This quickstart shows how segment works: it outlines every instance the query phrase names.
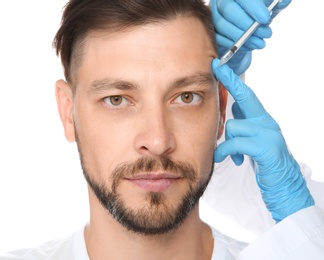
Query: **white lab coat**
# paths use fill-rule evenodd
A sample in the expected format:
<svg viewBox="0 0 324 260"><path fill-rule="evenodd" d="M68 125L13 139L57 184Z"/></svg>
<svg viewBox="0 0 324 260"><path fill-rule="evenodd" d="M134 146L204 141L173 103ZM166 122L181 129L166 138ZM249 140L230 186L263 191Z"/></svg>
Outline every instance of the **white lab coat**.
<svg viewBox="0 0 324 260"><path fill-rule="evenodd" d="M324 260L324 213L318 206L313 206L299 211L286 218L276 225L267 231L248 246L237 256L236 260L282 260L303 260L307 259L316 260Z"/></svg>

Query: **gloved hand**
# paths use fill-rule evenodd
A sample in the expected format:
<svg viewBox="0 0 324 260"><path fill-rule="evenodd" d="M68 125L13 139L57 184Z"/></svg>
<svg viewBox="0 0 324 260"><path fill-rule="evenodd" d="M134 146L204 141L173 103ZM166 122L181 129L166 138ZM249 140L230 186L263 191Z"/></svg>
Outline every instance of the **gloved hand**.
<svg viewBox="0 0 324 260"><path fill-rule="evenodd" d="M220 57L230 48L251 25L255 20L261 24L259 27L227 64L232 68L237 75L241 75L247 70L251 63L252 55L252 51L255 49L261 49L265 47L265 42L264 38L270 38L272 34L269 24L276 15L290 4L291 0L284 0L276 5L272 12L271 17L267 8L273 0L210 0L209 5L212 11L214 24L216 31L216 40L218 44Z"/></svg>
<svg viewBox="0 0 324 260"><path fill-rule="evenodd" d="M270 22L284 9L290 4L292 0L283 0L277 4L273 9L271 15L271 20ZM272 3L273 0L264 0L265 5L268 6Z"/></svg>
<svg viewBox="0 0 324 260"><path fill-rule="evenodd" d="M261 191L262 197L274 220L278 222L291 214L309 206L314 205L314 201L307 187L299 166L289 151L279 126L276 122L266 111L252 90L242 82L238 76L226 65L217 68L220 59L215 59L212 64L212 68L216 77L232 95L235 101L232 108L233 110L234 119L227 121L225 132L226 141L220 144L215 151L214 156L214 162L222 162L229 154L236 165L240 165L244 160L243 154L250 156L254 163L257 182Z"/></svg>

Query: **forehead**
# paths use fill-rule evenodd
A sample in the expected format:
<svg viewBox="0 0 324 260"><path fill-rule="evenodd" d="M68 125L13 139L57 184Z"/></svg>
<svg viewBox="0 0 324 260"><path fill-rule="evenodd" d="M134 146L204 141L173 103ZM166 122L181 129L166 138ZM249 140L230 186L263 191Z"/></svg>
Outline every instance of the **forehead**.
<svg viewBox="0 0 324 260"><path fill-rule="evenodd" d="M171 80L174 75L180 76L195 73L197 70L206 72L210 71L210 64L212 59L216 57L216 53L213 44L201 22L198 19L190 17L178 17L175 19L156 23L133 27L119 32L108 32L98 31L92 32L88 35L85 41L82 61L78 73L78 82L84 82L101 78L109 77L122 78L122 79L130 77L132 80L139 81L150 78Z"/></svg>

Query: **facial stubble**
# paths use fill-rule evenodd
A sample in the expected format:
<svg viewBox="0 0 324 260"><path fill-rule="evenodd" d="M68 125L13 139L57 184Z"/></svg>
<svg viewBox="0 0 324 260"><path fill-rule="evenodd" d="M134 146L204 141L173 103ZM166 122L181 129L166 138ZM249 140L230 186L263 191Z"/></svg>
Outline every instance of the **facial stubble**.
<svg viewBox="0 0 324 260"><path fill-rule="evenodd" d="M80 157L81 164L84 176L89 186L92 190L103 207L124 227L128 230L143 235L156 235L165 234L179 227L193 209L203 194L210 180L214 165L215 164L211 163L210 171L207 179L199 179L199 175L189 163L180 162L176 162L166 157L158 159L150 157L143 157L131 163L125 163L117 166L110 175L111 187L107 187L104 182L97 181L94 177L96 174L89 171L86 165L85 159L78 136L76 134L76 140ZM118 188L121 181L126 177L131 177L141 172L150 172L148 171L161 170L177 174L186 182L188 187L186 192L179 201L178 205L172 206L168 201L166 194L162 192L147 192L146 199L149 203L145 203L142 208L132 209L126 206L121 194L118 193Z"/></svg>

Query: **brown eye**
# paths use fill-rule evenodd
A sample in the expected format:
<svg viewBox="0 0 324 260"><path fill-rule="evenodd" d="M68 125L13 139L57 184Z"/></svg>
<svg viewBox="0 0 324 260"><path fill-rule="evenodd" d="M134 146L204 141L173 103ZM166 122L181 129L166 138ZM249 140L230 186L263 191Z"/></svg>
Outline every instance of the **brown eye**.
<svg viewBox="0 0 324 260"><path fill-rule="evenodd" d="M121 104L123 100L124 99L120 96L111 96L110 98L109 96L110 102L111 104L117 106Z"/></svg>
<svg viewBox="0 0 324 260"><path fill-rule="evenodd" d="M118 95L114 96L108 96L103 99L104 103L109 107L114 107L118 108L126 106L126 105L130 103L128 101L124 96Z"/></svg>
<svg viewBox="0 0 324 260"><path fill-rule="evenodd" d="M188 93L190 92L181 94L181 100L185 103L191 103L193 101L194 97L193 93Z"/></svg>

